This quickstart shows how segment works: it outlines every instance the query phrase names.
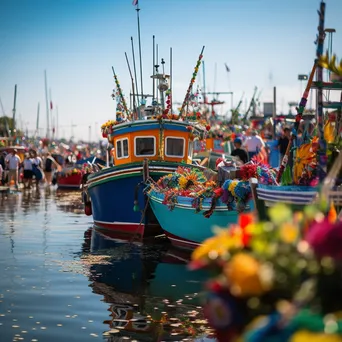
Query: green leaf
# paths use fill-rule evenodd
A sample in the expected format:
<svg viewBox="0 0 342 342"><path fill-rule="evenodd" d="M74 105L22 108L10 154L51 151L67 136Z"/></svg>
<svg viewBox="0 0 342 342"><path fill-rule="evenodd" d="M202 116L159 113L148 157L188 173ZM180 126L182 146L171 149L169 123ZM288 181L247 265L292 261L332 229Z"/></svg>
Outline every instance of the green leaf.
<svg viewBox="0 0 342 342"><path fill-rule="evenodd" d="M283 203L279 203L269 209L268 213L270 218L273 223L277 226L285 222L291 221L292 217L292 211L290 207Z"/></svg>

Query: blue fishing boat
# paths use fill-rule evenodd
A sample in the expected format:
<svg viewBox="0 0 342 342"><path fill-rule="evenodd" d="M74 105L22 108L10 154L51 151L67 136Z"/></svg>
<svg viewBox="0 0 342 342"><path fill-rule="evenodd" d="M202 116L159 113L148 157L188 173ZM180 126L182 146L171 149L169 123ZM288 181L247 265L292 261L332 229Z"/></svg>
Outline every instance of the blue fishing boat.
<svg viewBox="0 0 342 342"><path fill-rule="evenodd" d="M143 184L148 178L155 179L172 172L181 164L193 165L193 145L195 139L203 139L210 128L201 118L194 117L192 112L185 111L202 57L202 49L182 107L179 114L172 114L171 91L169 84L170 75L155 73L152 77L157 84L160 94L159 101L152 100L152 106L142 105L138 108L134 107L132 111L128 110L116 75L113 69L116 86L117 109L116 120L109 121L102 126L102 135L107 138L111 148L110 153L112 160L112 165L107 160L107 166L101 170L88 176L84 191L84 200L87 213L93 215L94 222L97 227L115 230L118 236L124 237L128 234L138 238L157 234L161 232L159 225L148 205L147 197L143 192Z"/></svg>
<svg viewBox="0 0 342 342"><path fill-rule="evenodd" d="M185 162L191 165L192 159L192 149L193 143L189 136L189 123L173 120L163 120L143 120L123 123L115 126L110 136L115 146L114 161L114 166L104 168L98 172L90 175L87 181L87 191L90 197L93 217L96 226L115 230L119 233L126 234L135 234L139 236L145 235L145 225L150 224L151 234L155 233L157 225L151 214L146 207L146 198L143 192L142 182L149 177L156 179L163 175L170 173L176 170L178 166ZM195 128L191 133L202 134L200 128Z"/></svg>

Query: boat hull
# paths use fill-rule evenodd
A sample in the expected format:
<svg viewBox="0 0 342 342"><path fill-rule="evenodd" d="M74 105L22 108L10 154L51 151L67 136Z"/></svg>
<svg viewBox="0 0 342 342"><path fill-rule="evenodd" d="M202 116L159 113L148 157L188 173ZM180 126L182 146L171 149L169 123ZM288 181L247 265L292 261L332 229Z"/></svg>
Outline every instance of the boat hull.
<svg viewBox="0 0 342 342"><path fill-rule="evenodd" d="M121 239L128 235L133 235L137 237L144 237L158 234L162 232L151 210L147 205L147 198L143 191L144 187L143 182L143 164L134 164L107 168L91 175L87 182L87 191L90 197L94 222L97 227L114 230ZM179 164L172 163L153 163L149 168L149 175L155 180L164 175L175 171ZM136 200L139 210L134 212L133 208Z"/></svg>
<svg viewBox="0 0 342 342"><path fill-rule="evenodd" d="M297 206L303 206L311 203L315 200L318 195L318 191L316 187L304 186L297 186L293 185L289 186L279 186L258 184L257 190L257 196L259 200L263 200L267 206L272 206L278 203L285 203Z"/></svg>
<svg viewBox="0 0 342 342"><path fill-rule="evenodd" d="M73 189L80 189L81 184L82 180L82 173L78 173L76 174L69 175L65 176L61 176L61 174L57 174L57 186L58 188Z"/></svg>
<svg viewBox="0 0 342 342"><path fill-rule="evenodd" d="M205 199L203 202L202 211L198 213L195 213L195 208L192 207L192 198L178 196L178 202L175 206L172 211L163 203L164 195L153 191L149 194L150 198L151 207L166 235L174 246L182 248L193 249L200 245L205 240L213 235L213 227L217 226L222 227L226 227L238 221L238 212L234 210L228 210L226 205L219 201L211 216L207 219L203 214L203 212L210 209L211 199Z"/></svg>

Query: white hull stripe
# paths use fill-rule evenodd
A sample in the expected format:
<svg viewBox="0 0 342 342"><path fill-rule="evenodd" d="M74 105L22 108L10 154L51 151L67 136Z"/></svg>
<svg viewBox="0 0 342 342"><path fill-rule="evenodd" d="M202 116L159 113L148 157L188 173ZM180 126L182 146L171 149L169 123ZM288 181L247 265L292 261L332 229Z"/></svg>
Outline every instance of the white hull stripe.
<svg viewBox="0 0 342 342"><path fill-rule="evenodd" d="M142 173L143 168L141 167L135 167L137 168L132 168L114 171L94 177L88 180L88 185L92 185L90 184L95 183L98 181L106 179L112 177L118 176L121 174L137 174ZM176 167L172 168L173 167L158 167L154 166L154 167L151 166L150 168L149 166L149 170L153 172L162 172L166 173L168 172L172 172L176 170Z"/></svg>
<svg viewBox="0 0 342 342"><path fill-rule="evenodd" d="M104 221L94 220L95 223L97 223L109 225L139 225L139 223L135 222L136 223L130 222L122 222L118 221L110 222Z"/></svg>

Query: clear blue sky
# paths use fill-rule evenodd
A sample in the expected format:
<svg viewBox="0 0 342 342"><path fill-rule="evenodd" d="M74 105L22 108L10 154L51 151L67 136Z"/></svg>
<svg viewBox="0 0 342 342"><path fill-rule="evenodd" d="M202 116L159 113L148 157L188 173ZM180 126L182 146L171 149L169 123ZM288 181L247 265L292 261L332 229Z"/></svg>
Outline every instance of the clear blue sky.
<svg viewBox="0 0 342 342"><path fill-rule="evenodd" d="M71 133L71 123L78 126L72 129L75 136L87 140L90 126L92 139L99 138L100 124L115 117L115 102L110 98L114 84L111 67L115 68L125 94L130 93L130 81L124 53L127 52L131 60L131 35L135 42L135 55L138 59L138 46L136 12L131 0L1 0L0 5L0 97L7 115L12 115L14 84L18 84L17 111L18 124L33 130L35 126L37 106L40 101L40 127L46 129L46 113L44 79L45 69L54 107L53 116L58 106L60 133L69 137ZM287 101L300 101L301 87L296 75L310 72L315 56L315 40L317 31L319 0L139 0L144 80L144 92L151 93L152 55L152 36L155 35L159 50L159 57L165 58L167 71L169 66L169 48L173 48L173 69L174 101L182 102L201 48L205 45L204 58L206 69L207 91L234 91L234 106L244 92L249 103L255 85L262 91L260 102L272 101L272 87L277 85L277 96L278 110L288 110ZM325 26L335 28L333 50L342 59L342 0L326 0L326 17ZM226 100L230 108L230 98L221 96L221 100ZM225 71L224 62L231 70L229 74ZM199 73L198 80L202 82L204 76Z"/></svg>

